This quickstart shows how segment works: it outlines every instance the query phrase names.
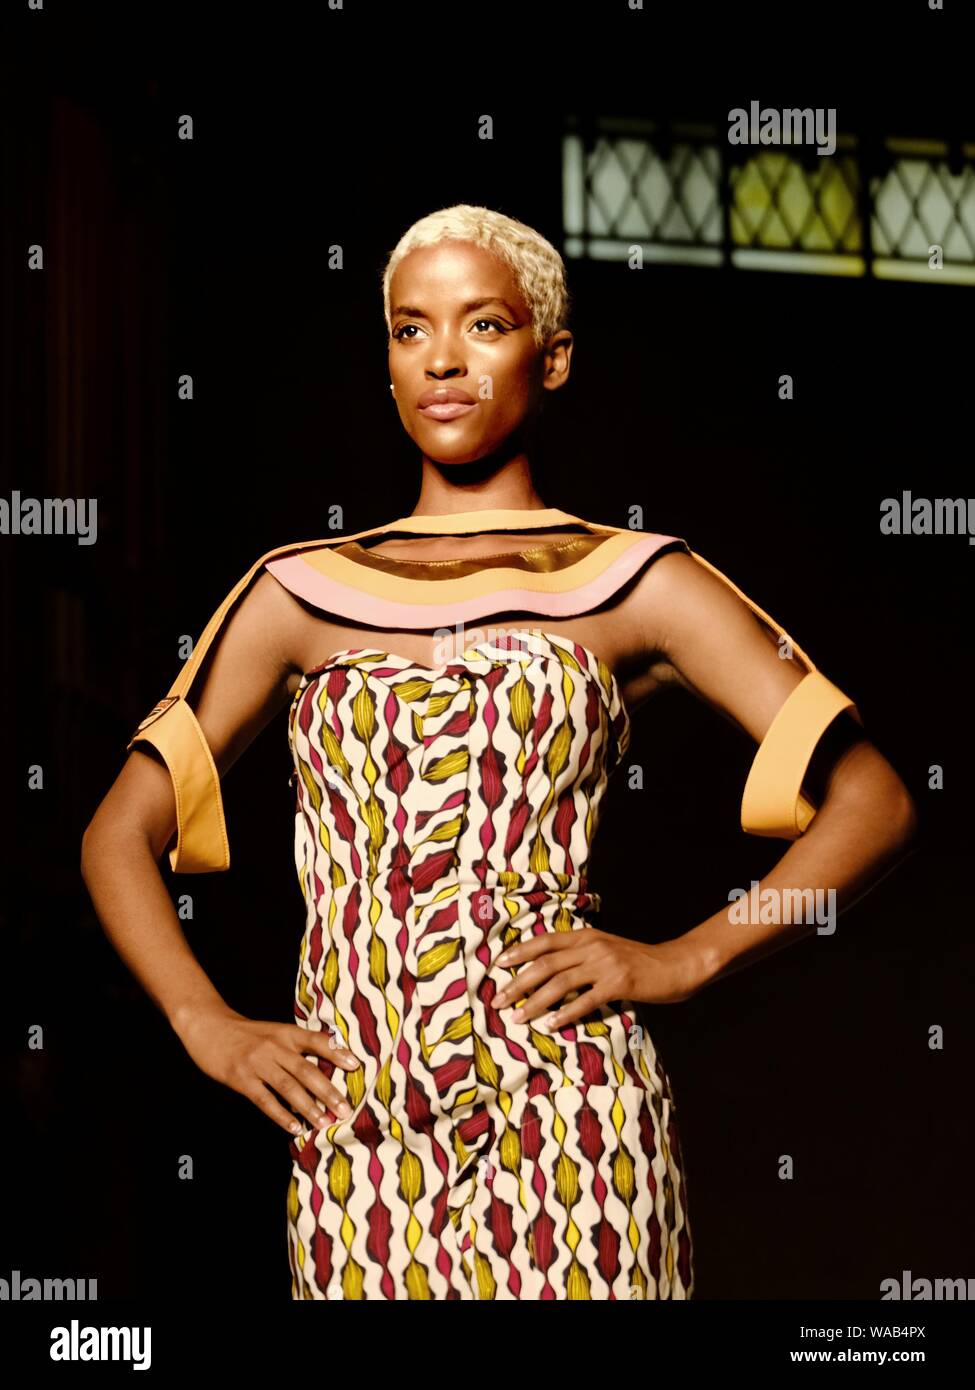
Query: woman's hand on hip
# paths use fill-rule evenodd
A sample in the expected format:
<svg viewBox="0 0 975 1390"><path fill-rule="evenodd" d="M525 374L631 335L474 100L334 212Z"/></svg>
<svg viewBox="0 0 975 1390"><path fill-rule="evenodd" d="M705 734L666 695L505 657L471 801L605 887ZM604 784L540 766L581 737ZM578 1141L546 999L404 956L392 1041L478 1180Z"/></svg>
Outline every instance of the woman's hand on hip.
<svg viewBox="0 0 975 1390"><path fill-rule="evenodd" d="M505 950L495 963L502 966L519 965L517 976L494 995L493 1007L505 1007L518 1000L526 1000L511 1018L516 1022L529 1022L543 1016L545 1028L559 1029L577 1021L604 1004L615 1000L650 1003L679 1003L691 997L703 986L704 976L698 950L679 939L653 944L637 942L587 926L568 932L544 932ZM578 997L553 1013L553 1008L571 992L583 990Z"/></svg>
<svg viewBox="0 0 975 1390"><path fill-rule="evenodd" d="M204 1073L248 1098L290 1134L300 1133L302 1126L276 1097L274 1091L315 1129L348 1116L352 1111L344 1094L323 1075L316 1061L307 1060L308 1052L352 1071L362 1063L328 1031L307 1029L294 1024L249 1019L233 1011L204 1010L194 1015L178 1034L190 1056Z"/></svg>

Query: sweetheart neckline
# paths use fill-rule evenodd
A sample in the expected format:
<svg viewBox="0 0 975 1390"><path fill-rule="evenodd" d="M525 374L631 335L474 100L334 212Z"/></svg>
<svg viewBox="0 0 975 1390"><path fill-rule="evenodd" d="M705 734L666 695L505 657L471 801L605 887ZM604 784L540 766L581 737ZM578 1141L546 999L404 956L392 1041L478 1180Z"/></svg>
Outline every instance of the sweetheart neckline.
<svg viewBox="0 0 975 1390"><path fill-rule="evenodd" d="M463 653L437 666L426 666L401 654L377 647L353 647L333 651L323 661L303 673L291 703L292 709L299 695L306 687L309 678L323 674L341 657L352 655L381 655L431 675L444 671L449 666L461 660ZM512 635L536 633L547 642L558 645L559 641L570 646L576 646L590 658L597 668L601 665L609 672L610 684L609 697L606 701L608 708L614 694L623 714L625 723L630 724L630 714L622 695L618 679L613 669L590 648L575 639L556 634L537 628L513 628L505 630ZM607 695L602 682L592 671L586 670L585 674ZM464 651L476 651L487 645L496 645L485 639L468 647ZM542 653L529 653L529 657L545 659Z"/></svg>

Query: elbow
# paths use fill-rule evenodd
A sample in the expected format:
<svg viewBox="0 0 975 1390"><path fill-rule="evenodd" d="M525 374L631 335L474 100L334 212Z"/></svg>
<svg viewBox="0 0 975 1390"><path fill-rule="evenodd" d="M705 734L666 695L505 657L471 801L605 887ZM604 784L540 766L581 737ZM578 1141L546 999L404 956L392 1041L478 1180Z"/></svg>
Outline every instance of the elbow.
<svg viewBox="0 0 975 1390"><path fill-rule="evenodd" d="M892 828L899 853L906 853L915 845L920 829L920 816L915 801L906 787L902 782L891 809Z"/></svg>
<svg viewBox="0 0 975 1390"><path fill-rule="evenodd" d="M835 781L821 809L835 804L855 839L865 845L869 843L878 859L891 866L906 856L914 849L922 828L921 818L916 802L902 780L886 761L875 761L879 757L869 745L864 745L864 753L875 762Z"/></svg>
<svg viewBox="0 0 975 1390"><path fill-rule="evenodd" d="M92 853L95 840L95 822L93 818L86 827L81 837L80 850L80 870L82 878L87 884L88 881L88 872L91 865Z"/></svg>
<svg viewBox="0 0 975 1390"><path fill-rule="evenodd" d="M905 856L914 848L920 829L920 817L916 803L907 788L898 778L898 784L883 798L882 823L888 842L888 852L891 859L896 862Z"/></svg>
<svg viewBox="0 0 975 1390"><path fill-rule="evenodd" d="M835 790L847 814L865 830L869 825L871 835L879 845L886 842L886 850L892 858L899 859L913 848L921 829L921 817L916 803L904 782L890 762L871 744L864 739L852 750L846 766L836 780Z"/></svg>
<svg viewBox="0 0 975 1390"><path fill-rule="evenodd" d="M82 833L80 848L80 872L85 883L90 886L93 871L102 854L108 832L108 827L103 817L97 812Z"/></svg>

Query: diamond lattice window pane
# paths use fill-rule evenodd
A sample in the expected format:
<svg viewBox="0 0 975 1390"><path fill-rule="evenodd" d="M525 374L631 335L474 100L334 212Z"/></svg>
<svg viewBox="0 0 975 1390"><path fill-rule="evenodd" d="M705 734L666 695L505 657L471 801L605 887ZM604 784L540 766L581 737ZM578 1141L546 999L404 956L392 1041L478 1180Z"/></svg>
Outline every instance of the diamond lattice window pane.
<svg viewBox="0 0 975 1390"><path fill-rule="evenodd" d="M649 136L599 134L586 154L579 136L569 136L563 163L569 174L573 213L578 213L580 158L582 165L582 215L587 235L603 242L618 239L622 244L663 242L694 246L721 244L722 216L720 195L721 161L717 148L704 142L678 141L664 154ZM573 221L572 232L580 230Z"/></svg>
<svg viewBox="0 0 975 1390"><path fill-rule="evenodd" d="M733 243L741 246L829 253L858 252L862 244L857 205L858 174L855 160L847 155L819 159L817 168L810 171L788 153L760 151L730 172L731 197L730 222Z"/></svg>
<svg viewBox="0 0 975 1390"><path fill-rule="evenodd" d="M954 175L943 160L904 157L896 160L886 174L871 181L873 207L872 234L875 251L880 255L927 262L931 245L941 246L947 261L975 265L975 166L970 162Z"/></svg>
<svg viewBox="0 0 975 1390"><path fill-rule="evenodd" d="M789 149L737 151L735 164L723 132L703 123L680 123L666 130L650 121L604 117L594 121L595 134L566 133L563 146L564 210L567 254L605 260L625 260L634 244L641 246L645 259L712 265L805 273L931 280L931 246L942 248L941 281L975 284L975 145L963 145L953 174L944 159L948 147L936 141L888 140L887 149L894 162L882 174L862 173L856 136L841 133L838 152L810 160ZM861 197L870 206L869 249L866 240Z"/></svg>

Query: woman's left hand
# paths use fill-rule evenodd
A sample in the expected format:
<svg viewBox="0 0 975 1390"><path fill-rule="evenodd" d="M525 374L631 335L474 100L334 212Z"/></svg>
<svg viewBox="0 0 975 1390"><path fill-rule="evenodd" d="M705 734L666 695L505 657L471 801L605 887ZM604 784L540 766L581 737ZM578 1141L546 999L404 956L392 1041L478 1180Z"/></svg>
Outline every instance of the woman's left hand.
<svg viewBox="0 0 975 1390"><path fill-rule="evenodd" d="M588 926L568 932L547 932L518 943L499 955L496 965L521 965L516 977L494 995L494 1007L504 1007L528 995L527 1001L511 1017L514 1022L527 1022L549 1014L542 1027L555 1030L579 1020L603 1004L614 1000L651 1003L679 1003L695 995L705 982L698 951L679 939L656 944L636 942ZM552 1008L571 991L585 990L578 998L552 1013Z"/></svg>

